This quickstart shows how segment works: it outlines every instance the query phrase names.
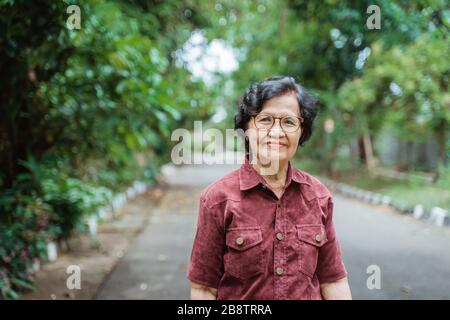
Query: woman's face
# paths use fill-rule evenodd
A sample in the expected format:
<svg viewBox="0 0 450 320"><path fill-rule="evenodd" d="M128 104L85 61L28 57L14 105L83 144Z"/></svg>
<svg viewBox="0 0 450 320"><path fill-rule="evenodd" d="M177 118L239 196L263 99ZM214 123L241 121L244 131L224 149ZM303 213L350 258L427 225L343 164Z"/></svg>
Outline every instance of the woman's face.
<svg viewBox="0 0 450 320"><path fill-rule="evenodd" d="M255 126L255 117L252 117L247 125L249 129L247 133L252 154L256 156L259 164L265 166L269 166L273 168L277 171L280 163L287 163L295 154L301 134L301 124L299 129L293 132L286 132L281 126L281 119L276 119L271 129L260 129ZM280 118L285 116L300 117L300 108L298 104L297 99L294 93L288 93L270 99L265 102L259 115L269 115Z"/></svg>

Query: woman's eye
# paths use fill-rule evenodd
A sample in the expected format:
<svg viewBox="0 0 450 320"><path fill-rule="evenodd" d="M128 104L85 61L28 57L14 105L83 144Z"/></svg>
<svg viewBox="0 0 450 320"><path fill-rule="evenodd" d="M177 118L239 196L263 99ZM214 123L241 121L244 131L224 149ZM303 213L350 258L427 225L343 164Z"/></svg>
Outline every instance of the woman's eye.
<svg viewBox="0 0 450 320"><path fill-rule="evenodd" d="M295 118L287 117L286 119L285 117L283 121L285 125L292 126L296 126L297 121L296 120Z"/></svg>
<svg viewBox="0 0 450 320"><path fill-rule="evenodd" d="M259 122L263 124L270 124L271 122L271 118L269 117L262 117L258 119L258 123Z"/></svg>

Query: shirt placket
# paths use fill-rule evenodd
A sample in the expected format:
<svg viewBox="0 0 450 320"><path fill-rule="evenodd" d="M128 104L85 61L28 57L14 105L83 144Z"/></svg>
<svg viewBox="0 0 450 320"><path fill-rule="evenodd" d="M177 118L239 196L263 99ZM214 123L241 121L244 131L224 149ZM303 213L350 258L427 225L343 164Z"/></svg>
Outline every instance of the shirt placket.
<svg viewBox="0 0 450 320"><path fill-rule="evenodd" d="M274 292L275 296L274 299L285 299L285 292L286 270L286 262L284 253L285 241L285 237L283 221L283 211L282 198L276 202L275 213L275 224L274 228L275 233L274 246L274 284L275 288Z"/></svg>

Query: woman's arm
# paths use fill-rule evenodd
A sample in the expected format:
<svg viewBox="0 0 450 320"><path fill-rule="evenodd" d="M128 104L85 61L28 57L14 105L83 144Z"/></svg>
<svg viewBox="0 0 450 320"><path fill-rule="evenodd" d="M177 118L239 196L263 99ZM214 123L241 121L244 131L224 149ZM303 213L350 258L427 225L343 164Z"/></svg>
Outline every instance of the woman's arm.
<svg viewBox="0 0 450 320"><path fill-rule="evenodd" d="M209 287L199 284L192 282L191 281L191 285L190 298L192 300L216 300L217 298L217 289Z"/></svg>
<svg viewBox="0 0 450 320"><path fill-rule="evenodd" d="M321 293L324 299L327 300L351 300L352 298L350 288L349 286L347 277L341 279L331 283L327 283L321 284Z"/></svg>

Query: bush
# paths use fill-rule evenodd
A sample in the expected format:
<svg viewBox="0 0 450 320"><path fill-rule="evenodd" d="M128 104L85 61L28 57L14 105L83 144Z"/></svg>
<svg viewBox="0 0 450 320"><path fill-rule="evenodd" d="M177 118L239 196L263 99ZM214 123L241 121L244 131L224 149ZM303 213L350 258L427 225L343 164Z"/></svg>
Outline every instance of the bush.
<svg viewBox="0 0 450 320"><path fill-rule="evenodd" d="M120 191L135 180L154 181L159 166L168 156L170 132L182 124L195 106L195 117L206 117L212 104L203 84L191 82L190 73L173 63L173 51L189 37L194 20L189 20L184 13L190 5L181 6L177 0L154 3L150 7L140 1L85 0L82 4L82 30L69 30L66 26L66 10L69 4L79 4L73 0L55 1L0 0L0 110L0 169L0 298L17 298L19 291L32 288L31 265L35 259L45 258L47 241L66 239L76 230L84 230L83 220L106 204L114 192ZM165 41L173 35L176 43Z"/></svg>
<svg viewBox="0 0 450 320"><path fill-rule="evenodd" d="M96 212L99 207L106 205L112 197L112 193L109 189L97 186L72 177L67 177L65 173L54 175L51 170L30 160L23 163L29 171L19 176L15 181L13 187L3 191L0 195L0 215L0 298L17 298L20 291L32 289L33 285L32 277L33 273L32 265L35 260L47 258L46 246L49 241L58 241L70 237L74 230L85 230L84 222L86 217Z"/></svg>

